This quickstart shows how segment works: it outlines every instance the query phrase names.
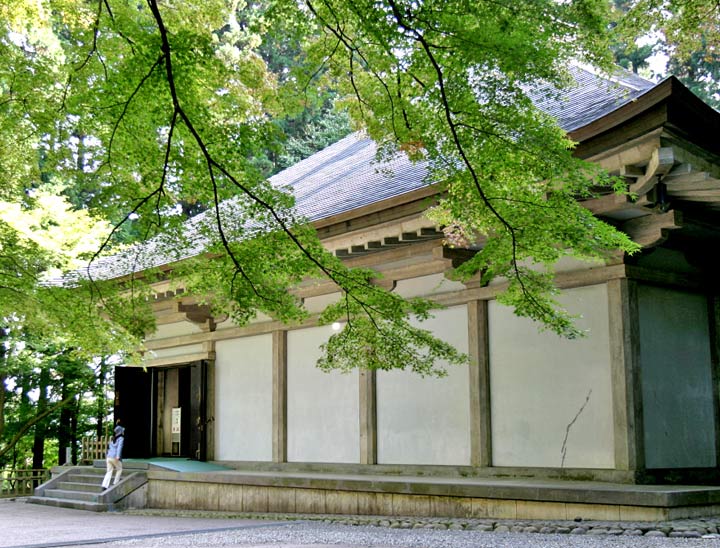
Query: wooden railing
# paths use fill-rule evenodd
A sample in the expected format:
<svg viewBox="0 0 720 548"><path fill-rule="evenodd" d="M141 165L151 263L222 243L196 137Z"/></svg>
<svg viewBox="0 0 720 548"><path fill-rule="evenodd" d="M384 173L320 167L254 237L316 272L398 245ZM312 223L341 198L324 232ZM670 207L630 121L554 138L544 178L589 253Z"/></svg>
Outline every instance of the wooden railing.
<svg viewBox="0 0 720 548"><path fill-rule="evenodd" d="M34 488L50 479L50 471L45 469L17 469L15 470L4 470L0 471L0 497L28 496L33 494Z"/></svg>
<svg viewBox="0 0 720 548"><path fill-rule="evenodd" d="M95 460L105 460L110 437L111 436L102 436L100 437L82 437L82 443L80 464L91 464Z"/></svg>

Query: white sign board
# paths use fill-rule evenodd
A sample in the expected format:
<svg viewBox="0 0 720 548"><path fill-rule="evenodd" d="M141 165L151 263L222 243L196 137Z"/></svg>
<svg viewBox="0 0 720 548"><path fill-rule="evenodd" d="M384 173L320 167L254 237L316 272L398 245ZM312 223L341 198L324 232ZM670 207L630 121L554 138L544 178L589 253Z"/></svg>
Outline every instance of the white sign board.
<svg viewBox="0 0 720 548"><path fill-rule="evenodd" d="M181 434L181 408L172 408L171 423L171 434Z"/></svg>

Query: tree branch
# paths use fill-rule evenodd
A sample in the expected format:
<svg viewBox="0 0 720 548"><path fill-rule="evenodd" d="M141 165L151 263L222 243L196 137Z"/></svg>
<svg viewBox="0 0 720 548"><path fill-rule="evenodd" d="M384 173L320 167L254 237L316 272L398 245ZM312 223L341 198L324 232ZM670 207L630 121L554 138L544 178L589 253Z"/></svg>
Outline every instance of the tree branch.
<svg viewBox="0 0 720 548"><path fill-rule="evenodd" d="M37 415L32 419L25 423L15 435L4 446L0 448L0 459L14 447L33 426L57 410L66 405L75 398L77 394L73 394L51 406L41 413ZM0 435L2 434L2 430L0 430Z"/></svg>

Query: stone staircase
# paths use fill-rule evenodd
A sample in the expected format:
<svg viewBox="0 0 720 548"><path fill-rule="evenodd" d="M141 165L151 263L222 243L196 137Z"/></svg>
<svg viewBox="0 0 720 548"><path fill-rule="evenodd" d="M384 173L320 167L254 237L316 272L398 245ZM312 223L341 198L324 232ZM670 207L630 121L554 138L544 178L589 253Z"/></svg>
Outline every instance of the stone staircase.
<svg viewBox="0 0 720 548"><path fill-rule="evenodd" d="M53 475L52 479L36 488L34 496L28 497L25 502L31 503L99 512L144 507L147 478L146 470L130 469L124 470L121 481L116 485L104 490L101 484L106 469L97 466L88 466L59 467L53 470Z"/></svg>

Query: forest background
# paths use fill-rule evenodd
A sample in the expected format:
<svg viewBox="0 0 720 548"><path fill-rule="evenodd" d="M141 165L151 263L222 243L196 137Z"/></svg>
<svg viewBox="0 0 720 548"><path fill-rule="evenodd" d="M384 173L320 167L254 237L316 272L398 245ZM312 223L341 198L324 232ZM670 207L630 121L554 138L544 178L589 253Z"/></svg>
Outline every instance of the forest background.
<svg viewBox="0 0 720 548"><path fill-rule="evenodd" d="M483 238L484 250L457 276L505 277L512 281L503 301L544 328L575 337L572 319L556 306L550 266L563 254L593 259L618 250L632 253L636 247L621 234L578 211L574 198L590 193L599 181L618 187L617 182L572 158L572 146L553 122L534 109L527 90L539 84L559 94L571 83L563 67L570 61L587 63L609 73L616 64L654 81L672 73L711 106L720 108L719 6L707 0L455 1L226 1L196 2L50 1L0 0L0 419L0 468L43 468L78 458L81 437L105 435L112 412L112 366L133 358L143 334L154 329L146 303L147 285L161 275L146 268L142 279L124 277L124 284L108 283L96 266L119 254L137 271L133 246L149 241L161 244L172 258L199 244L182 231L189 218L201 218L202 251L220 257L211 264L187 261L175 270L183 285L200 296L220 287L212 306L243 324L258 309L285 321L301 321L305 312L286 289L307 276L329 277L343 289L344 300L324 313L323 321L344 321L347 327L328 343L320 366L329 369L407 367L421 374L442 374L435 362L460 363L466 358L420 329L408 328L407 317L430 315L433 303L397 300L370 283L373 272L349 271L322 250L311 229L293 213L292 199L267 184L267 178L358 129L366 130L387 154L400 150L439 166L430 176L447 182L447 199L432 213L451 243L470 246ZM527 259L549 266L542 276L522 269ZM230 216L220 204L231 197L235 205ZM520 217L533 221L519 230ZM554 185L550 204L545 185Z"/></svg>

